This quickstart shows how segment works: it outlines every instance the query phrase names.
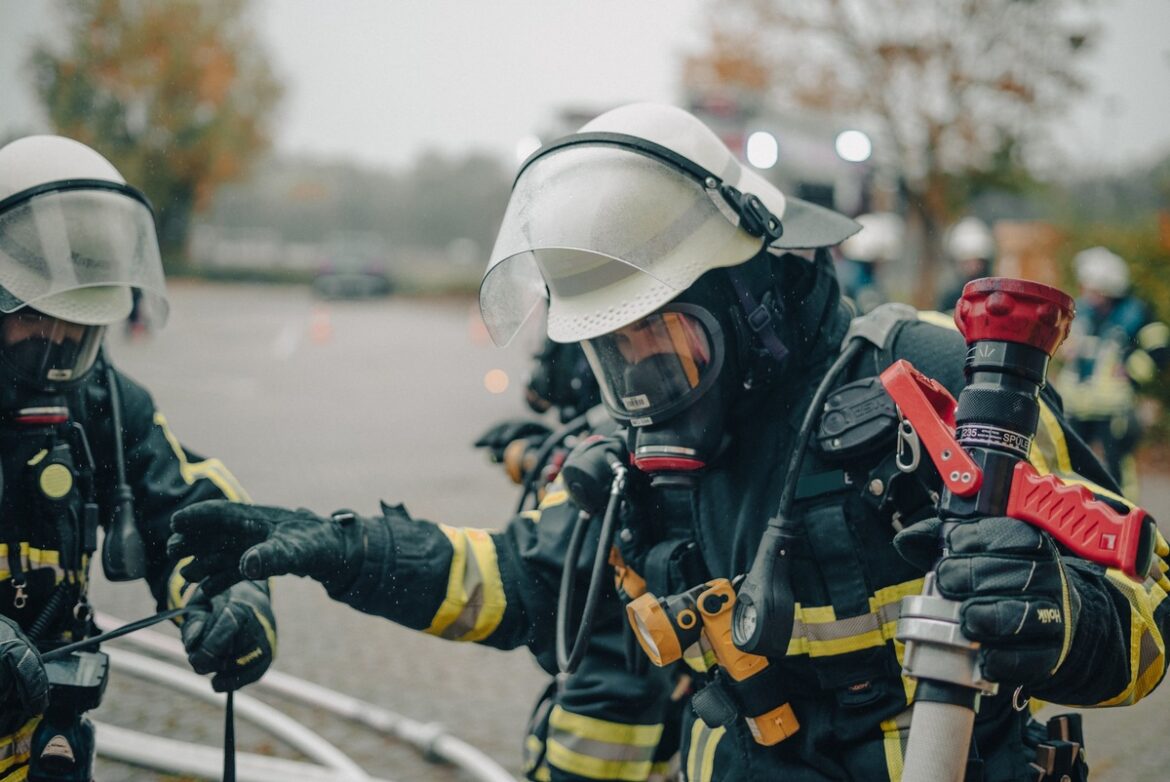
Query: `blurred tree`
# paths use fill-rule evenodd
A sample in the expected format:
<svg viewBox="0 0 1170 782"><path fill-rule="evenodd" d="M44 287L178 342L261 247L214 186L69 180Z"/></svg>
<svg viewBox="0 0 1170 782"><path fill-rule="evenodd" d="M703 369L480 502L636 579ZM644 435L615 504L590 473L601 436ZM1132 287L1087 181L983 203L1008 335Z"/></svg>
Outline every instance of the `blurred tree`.
<svg viewBox="0 0 1170 782"><path fill-rule="evenodd" d="M897 169L908 210L908 221L919 243L922 265L916 297L921 303L931 301L942 257L941 238L946 226L962 212L971 187L987 183L988 175L999 183L1022 183L1004 167L1019 169L1021 151L1039 138L1043 124L1082 86L1074 68L1076 55L1085 48L1088 31L1067 19L1061 0L821 0L723 0L711 6L709 47L686 68L727 87L733 95L753 94L778 106L793 106L846 118L877 131L876 148Z"/></svg>
<svg viewBox="0 0 1170 782"><path fill-rule="evenodd" d="M130 182L144 190L158 211L159 236L168 265L183 260L192 213L207 207L218 184L242 177L251 162L269 145L269 122L282 91L246 19L247 0L61 0L60 7L66 21L61 40L39 44L31 57L36 90L58 132L89 144L107 156Z"/></svg>

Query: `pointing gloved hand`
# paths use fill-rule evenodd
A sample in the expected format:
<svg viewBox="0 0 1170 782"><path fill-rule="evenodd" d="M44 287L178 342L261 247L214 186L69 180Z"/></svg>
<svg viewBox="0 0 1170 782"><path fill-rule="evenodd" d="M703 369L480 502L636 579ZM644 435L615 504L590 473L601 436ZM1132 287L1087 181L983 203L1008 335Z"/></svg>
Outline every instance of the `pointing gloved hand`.
<svg viewBox="0 0 1170 782"><path fill-rule="evenodd" d="M175 559L194 557L179 573L189 581L205 580L200 589L206 594L214 595L244 578L262 579L281 574L306 576L321 582L331 593L343 589L355 579L360 570L365 544L363 521L351 513L337 513L327 519L306 511L214 500L190 505L172 516L172 534L167 545L168 554Z"/></svg>
<svg viewBox="0 0 1170 782"><path fill-rule="evenodd" d="M16 622L0 615L0 736L12 733L32 717L44 712L48 705L48 679L36 648L20 629Z"/></svg>
<svg viewBox="0 0 1170 782"><path fill-rule="evenodd" d="M182 639L192 668L199 674L213 673L212 688L218 692L238 689L259 679L271 664L276 650L276 626L266 585L262 582L243 581L210 598L200 589L196 589L186 606L191 610L184 618L181 627Z"/></svg>
<svg viewBox="0 0 1170 782"><path fill-rule="evenodd" d="M963 634L971 640L982 643L983 674L992 681L1015 685L1038 685L1050 677L1064 661L1075 634L1081 601L1057 549L1048 535L1026 523L1007 517L993 517L956 524L947 536L948 554L936 563L937 585L944 597L961 602L960 615ZM939 519L931 518L908 527L896 536L893 544L906 560L927 571L939 556Z"/></svg>

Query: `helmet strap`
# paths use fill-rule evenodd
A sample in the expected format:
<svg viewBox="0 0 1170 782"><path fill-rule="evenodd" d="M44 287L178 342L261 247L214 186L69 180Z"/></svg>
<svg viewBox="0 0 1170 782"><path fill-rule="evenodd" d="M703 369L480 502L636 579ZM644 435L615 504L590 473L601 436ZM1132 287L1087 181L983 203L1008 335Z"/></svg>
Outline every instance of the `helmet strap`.
<svg viewBox="0 0 1170 782"><path fill-rule="evenodd" d="M773 315L772 297L768 291L759 301L751 291L744 274L731 267L727 272L745 317L745 322L760 341L771 356L779 365L790 353L778 334L776 321Z"/></svg>

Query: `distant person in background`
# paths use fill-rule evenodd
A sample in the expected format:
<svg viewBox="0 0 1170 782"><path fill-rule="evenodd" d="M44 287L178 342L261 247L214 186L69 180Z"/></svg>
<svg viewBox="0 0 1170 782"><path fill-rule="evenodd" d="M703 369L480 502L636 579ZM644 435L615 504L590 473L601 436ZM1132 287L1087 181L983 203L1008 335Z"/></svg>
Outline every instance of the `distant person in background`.
<svg viewBox="0 0 1170 782"><path fill-rule="evenodd" d="M952 312L967 282L992 275L996 251L996 245L991 229L979 218L970 216L962 219L950 228L944 241L944 250L953 265L956 281L952 287L945 289L938 299L936 309L942 312Z"/></svg>
<svg viewBox="0 0 1170 782"><path fill-rule="evenodd" d="M900 216L893 213L871 213L858 216L856 221L862 225L862 230L845 241L840 247L842 257L836 264L838 277L843 295L854 302L858 314L865 314L889 300L882 279L889 265L896 262L902 257L904 244L904 224Z"/></svg>
<svg viewBox="0 0 1170 782"><path fill-rule="evenodd" d="M1122 258L1104 247L1092 247L1077 254L1073 262L1080 289L1072 331L1062 351L1063 365L1054 384L1064 399L1067 417L1077 433L1101 454L1106 465L1130 497L1137 487L1132 455L1143 431L1136 412L1136 392L1149 384L1170 361L1170 327L1156 319L1148 306L1132 294L1128 266Z"/></svg>

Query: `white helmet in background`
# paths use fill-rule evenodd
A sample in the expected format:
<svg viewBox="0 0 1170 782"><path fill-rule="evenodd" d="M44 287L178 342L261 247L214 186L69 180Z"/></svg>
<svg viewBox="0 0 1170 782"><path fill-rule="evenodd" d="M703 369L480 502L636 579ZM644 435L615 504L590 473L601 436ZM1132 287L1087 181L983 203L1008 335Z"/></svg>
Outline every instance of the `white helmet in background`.
<svg viewBox="0 0 1170 782"><path fill-rule="evenodd" d="M1121 257L1101 246L1097 246L1078 252L1074 258L1074 264L1077 280L1083 288L1110 298L1121 298L1129 291L1130 283L1128 267Z"/></svg>
<svg viewBox="0 0 1170 782"><path fill-rule="evenodd" d="M689 113L673 106L642 103L607 111L574 133L540 149L521 166L480 290L480 311L495 343L506 344L543 299L548 299L548 336L559 343L592 339L634 322L675 298L711 269L740 265L758 255L767 245L779 249L803 249L836 245L858 230L857 224L843 215L785 195L737 159L715 133Z"/></svg>
<svg viewBox="0 0 1170 782"><path fill-rule="evenodd" d="M129 186L110 161L83 144L60 136L43 135L25 137L0 148L0 314L28 307L62 320L85 325L107 325L128 317L132 307L131 288L138 288L157 299L150 311L161 319L166 317L165 285L151 208L142 193Z"/></svg>
<svg viewBox="0 0 1170 782"><path fill-rule="evenodd" d="M895 261L901 258L903 253L905 227L902 218L898 214L885 212L864 214L857 217L857 222L862 226L862 230L847 239L841 246L842 254L848 259L866 263Z"/></svg>
<svg viewBox="0 0 1170 782"><path fill-rule="evenodd" d="M947 233L944 243L946 254L955 262L971 259L981 259L990 262L996 255L996 245L992 232L985 222L975 217L965 217L952 226Z"/></svg>

